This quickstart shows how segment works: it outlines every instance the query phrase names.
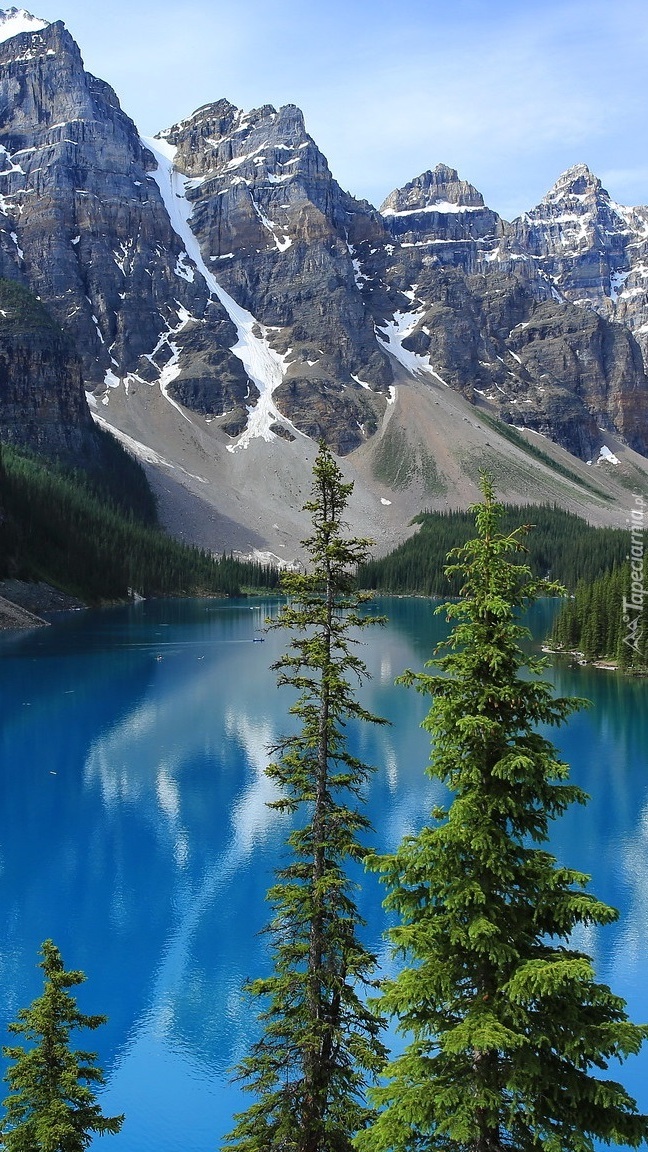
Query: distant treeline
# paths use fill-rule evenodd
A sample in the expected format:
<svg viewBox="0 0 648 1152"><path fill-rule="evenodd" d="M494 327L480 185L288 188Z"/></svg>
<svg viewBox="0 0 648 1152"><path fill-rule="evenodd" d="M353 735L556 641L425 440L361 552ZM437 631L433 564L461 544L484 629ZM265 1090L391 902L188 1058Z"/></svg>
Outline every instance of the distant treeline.
<svg viewBox="0 0 648 1152"><path fill-rule="evenodd" d="M278 586L278 572L270 566L237 561L232 556L216 559L203 550L184 545L150 523L152 508L144 491L139 495L137 513L125 510L107 497L105 488L83 473L73 472L13 446L2 445L0 460L0 575L32 580L43 580L89 603L124 599L132 590L142 596L198 594L238 595L245 587L269 589Z"/></svg>
<svg viewBox="0 0 648 1152"><path fill-rule="evenodd" d="M580 580L590 582L623 563L628 551L628 533L620 529L593 528L578 516L553 505L528 506L510 505L502 519L501 530L507 532L524 523L534 525L525 542L529 550L527 559L535 575L547 576L560 582L573 591ZM457 581L449 581L444 572L448 551L465 543L474 532L474 516L464 511L421 513L414 522L421 524L419 531L384 558L370 561L360 568L358 578L361 587L387 593L417 594L439 596L458 594Z"/></svg>
<svg viewBox="0 0 648 1152"><path fill-rule="evenodd" d="M632 582L629 562L589 583L582 581L576 586L574 597L564 603L555 623L552 638L557 643L569 650L579 650L587 660L611 658L618 662L619 668L632 670L648 668L648 598L644 593L648 588L648 566L644 559L642 579Z"/></svg>

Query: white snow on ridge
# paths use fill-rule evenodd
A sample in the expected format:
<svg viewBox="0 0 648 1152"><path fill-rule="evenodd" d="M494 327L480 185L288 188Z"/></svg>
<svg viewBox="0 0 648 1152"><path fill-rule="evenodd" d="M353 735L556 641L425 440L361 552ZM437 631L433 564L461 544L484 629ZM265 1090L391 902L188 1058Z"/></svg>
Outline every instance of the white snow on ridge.
<svg viewBox="0 0 648 1152"><path fill-rule="evenodd" d="M361 387L366 390L372 391L371 385L364 381L358 376L351 373L351 378Z"/></svg>
<svg viewBox="0 0 648 1152"><path fill-rule="evenodd" d="M619 460L606 445L602 445L599 451L598 461L604 460L613 464L619 464Z"/></svg>
<svg viewBox="0 0 648 1152"><path fill-rule="evenodd" d="M175 275L186 280L186 281L193 284L194 278L194 270L192 266L185 263L187 258L186 253L181 253L178 257L174 271Z"/></svg>
<svg viewBox="0 0 648 1152"><path fill-rule="evenodd" d="M269 141L266 141L251 152L231 159L226 166L226 170L231 170L239 166L248 160L258 156L258 155L267 145ZM208 142L212 144L217 151L218 143L215 141L210 139Z"/></svg>
<svg viewBox="0 0 648 1152"><path fill-rule="evenodd" d="M111 369L107 369L105 374L104 381L104 385L108 388L119 388L121 381Z"/></svg>
<svg viewBox="0 0 648 1152"><path fill-rule="evenodd" d="M630 273L630 270L621 272L619 271L610 273L610 299L615 303Z"/></svg>
<svg viewBox="0 0 648 1152"><path fill-rule="evenodd" d="M9 39L24 32L33 32L38 31L49 25L49 21L35 17L25 10L12 7L0 13L0 42L4 42Z"/></svg>
<svg viewBox="0 0 648 1152"><path fill-rule="evenodd" d="M392 320L387 320L383 325L377 326L378 332L384 333L387 341L389 352L412 374L419 375L424 371L446 387L450 387L447 383L436 371L432 366L428 355L423 356L404 348L401 342L413 332L424 314L424 310L416 312L395 312ZM382 347L384 343L379 337L379 341Z"/></svg>
<svg viewBox="0 0 648 1152"><path fill-rule="evenodd" d="M353 244L349 243L347 238L347 248L352 261L355 283L357 288L361 291L366 283L368 283L371 278L362 271L361 262L355 255L355 249Z"/></svg>
<svg viewBox="0 0 648 1152"><path fill-rule="evenodd" d="M158 163L157 171L153 175L157 182L173 228L183 243L187 254L202 276L210 293L218 298L237 329L238 342L231 350L242 362L248 375L261 393L255 407L249 408L248 426L235 445L228 445L229 451L248 447L251 439L260 438L269 441L275 438L270 425L276 421L287 422L275 406L271 396L283 379L285 359L270 346L268 339L268 328L258 322L253 315L239 305L218 283L205 264L198 241L189 224L192 206L185 196L186 178L175 170L173 164L176 148L159 139L143 138L143 142L154 154ZM299 431L291 425L294 432Z"/></svg>
<svg viewBox="0 0 648 1152"><path fill-rule="evenodd" d="M165 344L171 353L171 357L164 366L159 377L159 384L161 393L171 406L175 408L186 421L192 423L191 418L177 402L169 394L168 390L169 386L178 375L180 371L179 363L180 347L170 338L179 334L189 321L193 319L190 313L176 301L178 309L178 323L175 328L169 327L159 336L157 345L151 354L146 357L156 368L155 356Z"/></svg>
<svg viewBox="0 0 648 1152"><path fill-rule="evenodd" d="M280 226L268 218L263 212L250 193L250 197L254 211L262 224L271 234L276 246L281 253L292 245L292 239L284 233L283 240L279 239L274 229Z"/></svg>
<svg viewBox="0 0 648 1152"><path fill-rule="evenodd" d="M0 144L0 156L4 156L6 160L10 165L10 169L3 171L3 175L6 175L11 172L17 172L25 176L24 170L20 164L15 162L12 155L5 146ZM20 152L16 152L15 155L19 155L28 152L35 151L35 149L25 149ZM0 42L2 42L1 36L2 26L0 23Z"/></svg>
<svg viewBox="0 0 648 1152"><path fill-rule="evenodd" d="M474 206L462 205L440 200L427 206L404 210L397 211L389 208L384 210L381 214L384 217L403 217L425 213L434 213L457 214L472 212L483 211L483 206Z"/></svg>

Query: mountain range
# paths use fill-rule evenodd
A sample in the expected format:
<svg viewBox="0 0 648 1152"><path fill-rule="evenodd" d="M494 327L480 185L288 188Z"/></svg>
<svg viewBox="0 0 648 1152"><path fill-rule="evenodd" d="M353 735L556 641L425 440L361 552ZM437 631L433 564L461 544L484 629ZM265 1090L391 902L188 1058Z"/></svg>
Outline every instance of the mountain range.
<svg viewBox="0 0 648 1152"><path fill-rule="evenodd" d="M203 107L152 139L142 139L110 85L86 72L78 46L61 21L50 23L11 8L0 15L0 278L36 298L47 321L34 339L34 306L25 332L8 303L12 290L0 300L0 428L4 437L76 459L92 451L92 427L108 427L144 464L159 501L161 520L181 536L216 550L262 551L288 560L295 556L318 438L326 438L355 487L352 521L384 548L403 538L416 511L464 505L475 497L480 468L488 468L506 499L558 501L598 523L625 523L632 489L645 491L648 472L648 208L617 205L584 163L565 171L540 204L510 223L486 206L479 191L442 163L391 193L379 209L341 189L294 104L243 111L224 99Z"/></svg>

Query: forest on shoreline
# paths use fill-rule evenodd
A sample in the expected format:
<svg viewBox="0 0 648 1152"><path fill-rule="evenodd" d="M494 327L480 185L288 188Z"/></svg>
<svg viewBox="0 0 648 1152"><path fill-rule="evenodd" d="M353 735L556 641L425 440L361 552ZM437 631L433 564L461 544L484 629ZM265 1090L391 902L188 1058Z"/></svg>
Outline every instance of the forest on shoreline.
<svg viewBox="0 0 648 1152"><path fill-rule="evenodd" d="M0 578L15 578L33 582L42 581L92 605L125 600L132 596L241 595L248 589L268 591L278 587L279 571L270 565L236 559L232 555L216 557L205 550L189 546L168 535L157 525L150 505L139 500L134 508L114 499L107 489L86 473L41 458L28 451L4 443L0 458Z"/></svg>

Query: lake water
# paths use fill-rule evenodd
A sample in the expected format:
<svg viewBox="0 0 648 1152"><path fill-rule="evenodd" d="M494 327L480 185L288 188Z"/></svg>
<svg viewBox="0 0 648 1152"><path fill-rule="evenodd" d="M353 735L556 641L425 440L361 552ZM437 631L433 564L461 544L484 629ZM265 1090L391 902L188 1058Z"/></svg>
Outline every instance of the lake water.
<svg viewBox="0 0 648 1152"><path fill-rule="evenodd" d="M126 1112L124 1129L106 1145L115 1152L206 1152L215 1149L245 1100L228 1075L257 1032L254 1016L240 990L244 979L268 971L260 930L269 916L264 894L284 853L287 820L266 806L273 792L264 776L268 747L289 729L290 690L277 688L270 666L285 650L287 634L271 630L263 644L252 642L276 606L271 601L148 602L131 608L66 615L47 629L0 639L0 1036L7 1043L5 1024L42 989L37 952L43 938L54 938L68 967L82 968L89 977L77 996L82 1010L107 1013L110 1021L87 1042L97 1050L108 1081L100 1099L106 1113ZM588 696L595 706L550 735L593 800L586 808L575 807L552 830L552 849L563 862L593 875L592 891L622 911L618 924L586 933L581 941L596 961L598 976L626 998L633 1021L648 1021L648 681L626 681L607 672L558 666L550 672L559 694ZM428 601L395 599L379 603L389 616L387 629L367 629L361 651L373 677L360 694L368 707L393 721L391 728L364 726L350 732L353 749L379 769L366 793L377 850L393 850L405 832L417 830L441 792L424 774L430 744L419 726L429 702L392 681L406 666L420 670L444 628ZM378 881L367 876L359 896L368 941L390 965L381 937L384 926ZM648 1112L648 1051L625 1064L619 1076ZM542 603L534 609L533 630L541 636L555 607Z"/></svg>

